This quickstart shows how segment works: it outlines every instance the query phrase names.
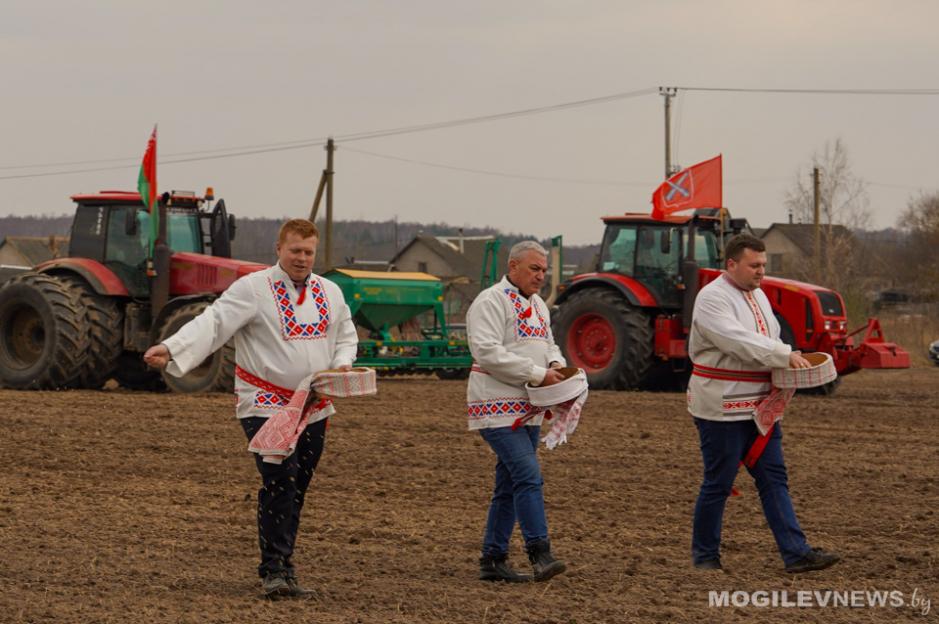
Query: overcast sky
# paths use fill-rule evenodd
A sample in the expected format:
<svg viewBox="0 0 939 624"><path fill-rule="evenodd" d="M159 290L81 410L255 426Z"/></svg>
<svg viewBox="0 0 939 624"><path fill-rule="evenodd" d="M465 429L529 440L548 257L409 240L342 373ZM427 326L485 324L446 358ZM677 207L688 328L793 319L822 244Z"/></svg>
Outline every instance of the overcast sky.
<svg viewBox="0 0 939 624"><path fill-rule="evenodd" d="M0 119L0 214L70 214L69 194L105 189L135 189L140 159L153 124L158 122L160 159L185 152L287 142L492 114L662 86L841 89L939 88L939 3L933 1L751 1L489 2L426 0L318 2L32 2L3 0L0 4L0 70L3 114ZM439 130L338 144L336 159L336 219L440 221L458 225L491 226L543 236L563 234L567 243L598 242L604 214L650 210L649 197L662 178L664 165L663 98L654 93L601 104ZM674 160L684 166L724 153L724 204L757 227L786 219L783 195L826 141L842 138L855 172L868 182L875 227L892 226L911 195L939 189L939 97L752 94L679 91L674 107ZM251 217L307 216L325 158L321 146L160 166L160 190L214 187L234 214ZM113 170L12 179L8 176L123 165ZM499 172L519 177L500 177L378 157L374 154L459 168ZM123 159L118 162L59 165L53 163Z"/></svg>

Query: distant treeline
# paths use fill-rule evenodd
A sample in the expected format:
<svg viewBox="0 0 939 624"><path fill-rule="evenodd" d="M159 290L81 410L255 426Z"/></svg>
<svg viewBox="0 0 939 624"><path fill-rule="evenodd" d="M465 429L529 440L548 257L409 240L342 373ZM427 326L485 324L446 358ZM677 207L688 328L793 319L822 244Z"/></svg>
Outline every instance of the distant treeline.
<svg viewBox="0 0 939 624"><path fill-rule="evenodd" d="M334 262L341 263L356 261L388 261L416 235L420 233L437 236L457 236L460 228L443 223L396 222L392 220L381 222L356 220L333 222L333 233L335 241L333 250ZM278 230L284 219L258 218L236 218L237 231L233 246L233 256L240 259L273 264L274 258L273 248ZM72 220L72 216L0 216L0 241L7 236L35 236L68 235ZM501 239L504 245L511 245L521 240L535 237L521 233L506 233L494 228L463 227L463 236L495 236ZM597 252L598 245L564 247L564 264L588 265ZM321 231L325 230L325 222L319 221ZM541 240L547 246L551 241Z"/></svg>

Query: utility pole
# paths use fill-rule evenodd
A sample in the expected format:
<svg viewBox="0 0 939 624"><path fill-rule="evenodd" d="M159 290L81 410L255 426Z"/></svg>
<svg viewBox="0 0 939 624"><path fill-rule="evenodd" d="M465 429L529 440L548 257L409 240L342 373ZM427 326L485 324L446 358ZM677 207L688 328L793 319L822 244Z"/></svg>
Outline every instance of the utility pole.
<svg viewBox="0 0 939 624"><path fill-rule="evenodd" d="M665 179L669 178L673 173L671 161L671 98L677 96L677 88L673 87L659 87L659 92L664 98L665 130Z"/></svg>
<svg viewBox="0 0 939 624"><path fill-rule="evenodd" d="M325 269L327 271L332 268L333 233L333 181L334 175L333 160L335 149L334 141L331 136L327 142L326 149L327 153L326 186L326 236Z"/></svg>
<svg viewBox="0 0 939 624"><path fill-rule="evenodd" d="M331 262L332 256L332 234L333 216L332 212L333 198L333 157L335 149L334 140L330 136L325 147L327 154L327 166L322 172L309 218L315 224L323 194L325 189L326 198L325 265L326 270L332 268Z"/></svg>
<svg viewBox="0 0 939 624"><path fill-rule="evenodd" d="M815 275L816 284L820 281L821 265L821 250L820 227L820 169L817 167L813 167L813 192L814 214L814 253Z"/></svg>
<svg viewBox="0 0 939 624"><path fill-rule="evenodd" d="M396 256L398 249L399 245L398 226L398 216L396 213L394 216L394 251Z"/></svg>

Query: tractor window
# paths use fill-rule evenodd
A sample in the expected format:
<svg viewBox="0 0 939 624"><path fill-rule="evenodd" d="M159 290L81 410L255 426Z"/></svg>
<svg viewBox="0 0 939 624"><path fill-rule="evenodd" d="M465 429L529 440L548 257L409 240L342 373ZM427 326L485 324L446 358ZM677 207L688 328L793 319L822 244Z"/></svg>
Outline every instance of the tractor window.
<svg viewBox="0 0 939 624"><path fill-rule="evenodd" d="M639 230L638 237L638 250L636 256L636 276L666 273L672 275L677 274L679 265L680 243L678 228L644 227ZM670 244L667 252L662 251L662 239L666 236L670 237Z"/></svg>
<svg viewBox="0 0 939 624"><path fill-rule="evenodd" d="M112 206L109 212L107 235L107 243L105 261L112 262L131 267L142 267L147 259L146 231L138 222L137 235L127 235L126 230L127 210L136 210L136 207L118 206Z"/></svg>
<svg viewBox="0 0 939 624"><path fill-rule="evenodd" d="M600 272L615 272L630 276L634 273L637 230L634 226L620 226L610 225L607 229L600 259Z"/></svg>
<svg viewBox="0 0 939 624"><path fill-rule="evenodd" d="M695 258L701 268L720 269L720 262L718 245L716 237L713 231L698 229L695 234Z"/></svg>
<svg viewBox="0 0 939 624"><path fill-rule="evenodd" d="M203 253L201 228L198 218L191 212L181 213L167 212L167 231L168 245L173 252L186 252ZM144 246L148 248L150 216L148 212L142 210L137 213L138 225L138 233Z"/></svg>
<svg viewBox="0 0 939 624"><path fill-rule="evenodd" d="M678 228L648 227L640 227L638 234L635 270L635 278L656 293L659 301L665 305L677 305L679 301L676 286L680 262L680 240ZM669 243L667 251L663 251L663 242ZM669 241L662 241L667 236Z"/></svg>
<svg viewBox="0 0 939 624"><path fill-rule="evenodd" d="M185 252L202 253L202 235L198 217L190 210L183 213L167 212L167 235L170 248L175 252Z"/></svg>

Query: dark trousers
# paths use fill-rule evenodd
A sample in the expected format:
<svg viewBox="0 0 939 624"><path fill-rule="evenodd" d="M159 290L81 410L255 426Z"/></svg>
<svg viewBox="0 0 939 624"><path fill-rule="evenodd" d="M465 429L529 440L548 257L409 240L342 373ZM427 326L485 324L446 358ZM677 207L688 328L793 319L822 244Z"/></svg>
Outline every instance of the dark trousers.
<svg viewBox="0 0 939 624"><path fill-rule="evenodd" d="M692 554L695 563L719 558L723 512L741 461L758 435L757 427L752 420L724 422L694 418L699 434L704 467L704 477L694 511ZM777 422L763 453L753 468L748 469L756 484L766 519L773 534L784 563L788 565L802 558L810 549L798 522L789 493L786 469L781 446L782 434L781 423Z"/></svg>
<svg viewBox="0 0 939 624"><path fill-rule="evenodd" d="M264 463L259 455L255 455L256 465L262 479L262 486L258 492L258 530L261 559L258 572L262 578L271 573L285 573L289 576L295 575L291 561L306 491L324 448L327 418L306 427L297 443L296 451L280 464ZM259 417L250 417L240 421L249 441L268 419Z"/></svg>

